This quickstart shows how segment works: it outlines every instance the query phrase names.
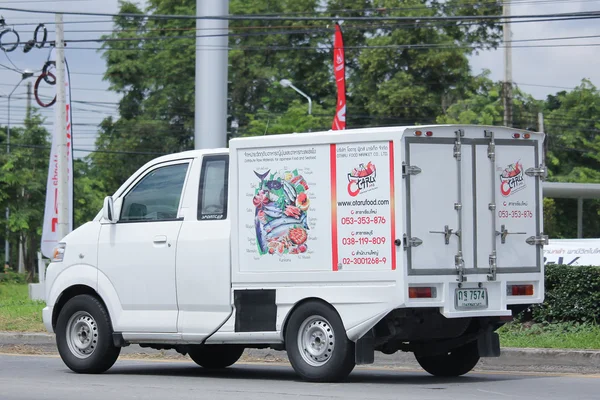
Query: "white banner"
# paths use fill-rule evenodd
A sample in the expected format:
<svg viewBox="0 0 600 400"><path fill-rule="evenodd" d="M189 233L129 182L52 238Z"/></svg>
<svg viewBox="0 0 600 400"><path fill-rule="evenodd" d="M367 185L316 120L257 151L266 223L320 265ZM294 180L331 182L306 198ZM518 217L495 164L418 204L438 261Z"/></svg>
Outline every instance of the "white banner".
<svg viewBox="0 0 600 400"><path fill-rule="evenodd" d="M73 228L73 159L71 126L72 128L71 113L70 84L68 69L66 65L65 83L66 101L66 132L58 132L60 113L57 107L55 110L55 122L53 131L47 183L46 199L45 206L43 226L41 246L41 252L46 258L51 258L53 254L53 250L62 238L58 237L58 216L59 204L58 206L59 192L58 186L59 178L57 135L60 134L66 135L68 152L67 156L68 162L68 186L69 196L68 219L69 233ZM51 56L51 60L55 60L55 53L53 49Z"/></svg>
<svg viewBox="0 0 600 400"><path fill-rule="evenodd" d="M544 262L546 265L551 264L559 264L575 266L600 266L600 239L555 239L549 241L549 245L544 245Z"/></svg>

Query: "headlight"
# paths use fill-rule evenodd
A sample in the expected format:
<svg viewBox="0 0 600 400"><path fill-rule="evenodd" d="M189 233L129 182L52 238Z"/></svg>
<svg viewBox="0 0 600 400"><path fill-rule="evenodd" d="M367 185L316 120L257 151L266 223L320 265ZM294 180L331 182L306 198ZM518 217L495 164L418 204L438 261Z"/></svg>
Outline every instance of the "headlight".
<svg viewBox="0 0 600 400"><path fill-rule="evenodd" d="M66 245L65 243L60 243L55 247L53 255L52 262L61 262L63 261Z"/></svg>

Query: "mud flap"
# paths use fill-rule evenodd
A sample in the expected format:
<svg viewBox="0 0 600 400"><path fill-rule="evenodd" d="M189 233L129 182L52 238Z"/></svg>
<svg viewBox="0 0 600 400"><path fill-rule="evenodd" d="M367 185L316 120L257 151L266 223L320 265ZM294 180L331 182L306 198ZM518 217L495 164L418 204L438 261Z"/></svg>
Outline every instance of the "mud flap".
<svg viewBox="0 0 600 400"><path fill-rule="evenodd" d="M374 363L374 335L373 330L371 330L368 332L356 342L355 347L355 363L358 365L366 364L370 364Z"/></svg>
<svg viewBox="0 0 600 400"><path fill-rule="evenodd" d="M479 336L477 341L478 347L479 357L500 357L500 345L499 336L497 333L490 330L486 330L483 334Z"/></svg>

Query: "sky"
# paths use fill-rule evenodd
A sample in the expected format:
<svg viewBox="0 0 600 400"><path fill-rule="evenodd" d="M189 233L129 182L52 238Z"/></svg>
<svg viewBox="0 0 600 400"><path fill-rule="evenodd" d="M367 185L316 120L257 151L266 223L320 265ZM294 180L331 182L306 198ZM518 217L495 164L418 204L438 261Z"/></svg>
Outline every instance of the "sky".
<svg viewBox="0 0 600 400"><path fill-rule="evenodd" d="M547 95L577 86L583 78L590 79L595 86L600 86L600 53L597 47L567 47L515 48L513 50L513 80L518 86L538 99L544 99ZM66 54L71 73L72 99L77 101L110 103L99 105L73 103L74 149L93 150L97 124L108 116L116 116L118 95L108 90L110 84L102 79L106 64L99 53L95 50L67 49ZM590 20L512 24L512 40L598 35L598 38L566 40L541 42L541 44L573 44L600 43L600 24L598 20ZM0 53L0 126L7 123L7 95L20 80L20 74L2 67L39 71L48 57L49 49L34 49L25 55L20 48L10 53ZM116 13L118 9L118 0L0 0L0 6L40 10L100 12ZM512 15L540 14L600 10L600 0L513 0ZM64 16L65 22L79 22L65 24L65 39L96 38L111 31L112 24L109 17ZM33 31L38 23L49 23L49 38L54 38L54 15L30 14L0 10L8 25L18 31L23 42L33 38ZM470 57L471 68L475 75L486 69L491 70L491 80L503 80L504 74L503 48L492 51L484 51ZM20 125L24 119L26 106L26 84L22 82L11 99L11 126ZM40 110L46 121L48 129L52 129L54 111L51 107ZM44 87L39 89L42 95L53 95L52 87ZM90 153L76 150L75 157L81 157ZM98 48L97 43L76 45ZM12 36L6 35L3 41L8 41ZM95 32L77 32L82 30Z"/></svg>

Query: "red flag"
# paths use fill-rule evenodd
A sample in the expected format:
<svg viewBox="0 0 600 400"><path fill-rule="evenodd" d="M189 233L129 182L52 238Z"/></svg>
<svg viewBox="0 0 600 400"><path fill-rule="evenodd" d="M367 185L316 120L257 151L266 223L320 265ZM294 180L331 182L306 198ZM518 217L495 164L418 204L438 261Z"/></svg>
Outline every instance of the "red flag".
<svg viewBox="0 0 600 400"><path fill-rule="evenodd" d="M332 126L332 130L344 130L346 127L346 104L345 81L345 59L342 32L340 26L336 23L334 43L333 59L334 71L337 87L338 94L337 99L336 112Z"/></svg>

